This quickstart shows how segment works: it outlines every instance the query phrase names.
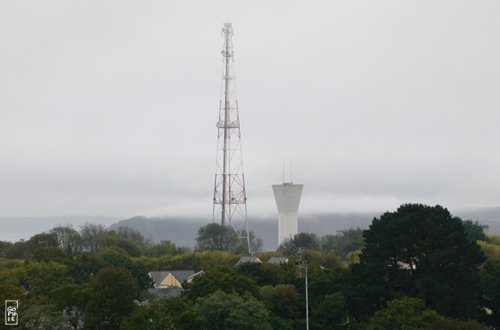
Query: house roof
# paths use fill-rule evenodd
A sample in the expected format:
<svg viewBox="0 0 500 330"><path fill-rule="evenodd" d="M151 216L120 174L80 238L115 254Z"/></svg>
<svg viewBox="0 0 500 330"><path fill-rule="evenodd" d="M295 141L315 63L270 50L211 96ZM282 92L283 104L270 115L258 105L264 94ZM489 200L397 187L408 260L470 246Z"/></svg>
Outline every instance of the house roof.
<svg viewBox="0 0 500 330"><path fill-rule="evenodd" d="M150 271L149 274L153 281L155 285L156 286L160 284L166 277L169 274L171 274L181 283L186 280L190 277L196 274L194 270L172 270L170 271Z"/></svg>
<svg viewBox="0 0 500 330"><path fill-rule="evenodd" d="M238 262L237 261L237 265L243 263L262 263L262 261L256 256L242 256Z"/></svg>
<svg viewBox="0 0 500 330"><path fill-rule="evenodd" d="M202 270L198 272L191 275L187 278L188 281L191 280L196 277L203 274L205 272Z"/></svg>
<svg viewBox="0 0 500 330"><path fill-rule="evenodd" d="M150 271L149 274L154 283L155 286L159 285L165 278L170 272L171 271Z"/></svg>
<svg viewBox="0 0 500 330"><path fill-rule="evenodd" d="M266 262L269 264L273 264L277 265L281 264L288 263L288 258L286 257L272 257Z"/></svg>
<svg viewBox="0 0 500 330"><path fill-rule="evenodd" d="M173 270L169 272L178 280L178 281L182 283L190 277L196 274L194 270Z"/></svg>

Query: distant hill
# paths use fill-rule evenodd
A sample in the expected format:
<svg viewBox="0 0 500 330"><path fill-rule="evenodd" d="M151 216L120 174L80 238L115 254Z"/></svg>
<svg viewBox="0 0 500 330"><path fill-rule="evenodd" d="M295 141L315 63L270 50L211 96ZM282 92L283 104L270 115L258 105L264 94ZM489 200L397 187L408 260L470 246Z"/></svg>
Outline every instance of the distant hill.
<svg viewBox="0 0 500 330"><path fill-rule="evenodd" d="M169 217L155 217L151 218L141 217L134 217L119 222L110 226L111 229L122 226L129 227L139 231L147 238L154 242L158 242L162 240L168 240L179 246L186 246L193 247L196 243L197 232L200 227L206 225L208 222L198 219L193 219ZM299 218L299 231L304 232L312 232L319 235L334 234L339 230L347 229L353 227L367 228L376 214L344 214L338 215L334 214L328 215L319 215L305 216ZM277 247L277 219L260 219L249 219L249 227L255 234L263 240L263 246L264 250L275 250Z"/></svg>
<svg viewBox="0 0 500 330"><path fill-rule="evenodd" d="M133 217L133 218L122 220L110 226L111 229L122 226L135 229L142 233L145 237L156 243L166 239L179 246L195 247L197 232L200 227L210 223L205 220L193 218L163 217ZM358 228L367 229L371 223L374 217L380 216L380 213L340 213L338 214L329 214L307 215L299 216L299 232L311 232L321 236L329 234L335 234L339 231L351 228ZM249 219L250 230L263 240L263 250L273 250L277 249L277 219L267 218L268 219L258 218L256 219ZM464 219L478 220L483 225L488 226L487 234L500 234L500 221L488 220L489 219L500 219L500 208L494 208L473 210L456 213L452 213Z"/></svg>
<svg viewBox="0 0 500 330"><path fill-rule="evenodd" d="M71 225L76 229L86 223L101 224L106 227L113 228L120 226L127 226L135 229L154 242L158 242L162 240L168 240L179 246L185 246L194 247L198 229L208 223L206 219L196 218L162 217L135 217L119 221L115 218L100 216L57 216L47 217L0 217L0 240L7 241L16 241L22 239L28 239L35 234L47 231L59 225ZM334 234L339 230L343 230L351 228L368 228L373 218L380 216L381 212L375 213L349 213L305 215L299 214L299 232L311 232L321 235ZM485 208L455 211L450 209L451 213L464 219L478 220L482 224L488 227L487 234L500 234L500 207ZM263 239L263 249L268 250L275 250L277 242L277 218L249 218L250 229Z"/></svg>
<svg viewBox="0 0 500 330"><path fill-rule="evenodd" d="M48 231L53 228L60 225L70 225L77 229L86 223L101 224L106 227L118 221L118 218L99 216L45 216L43 217L0 217L0 224L1 228L0 235L0 240L7 241L17 241L23 239L27 240L32 236L36 234Z"/></svg>
<svg viewBox="0 0 500 330"><path fill-rule="evenodd" d="M170 217L154 217L150 218L141 216L137 216L132 218L119 221L109 227L111 229L119 227L128 227L139 231L145 238L157 243L163 240L167 240L179 246L185 246L194 247L198 229L207 223L199 219L194 219Z"/></svg>
<svg viewBox="0 0 500 330"><path fill-rule="evenodd" d="M480 208L476 209L468 210L457 211L456 213L451 213L458 216L465 220L468 219L474 220L487 227L488 228L484 231L488 234L493 235L500 235L500 207L490 207L486 208Z"/></svg>
<svg viewBox="0 0 500 330"><path fill-rule="evenodd" d="M456 215L464 219L469 219L481 221L494 222L500 222L500 207L489 207L485 208L480 208L476 209L456 211Z"/></svg>

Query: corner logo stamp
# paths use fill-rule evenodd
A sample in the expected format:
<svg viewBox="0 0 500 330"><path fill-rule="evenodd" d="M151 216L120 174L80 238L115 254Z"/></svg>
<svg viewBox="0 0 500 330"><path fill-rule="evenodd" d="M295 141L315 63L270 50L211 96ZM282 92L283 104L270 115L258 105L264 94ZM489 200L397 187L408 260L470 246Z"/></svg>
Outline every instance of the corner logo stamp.
<svg viewBox="0 0 500 330"><path fill-rule="evenodd" d="M5 300L5 325L18 325L18 300Z"/></svg>

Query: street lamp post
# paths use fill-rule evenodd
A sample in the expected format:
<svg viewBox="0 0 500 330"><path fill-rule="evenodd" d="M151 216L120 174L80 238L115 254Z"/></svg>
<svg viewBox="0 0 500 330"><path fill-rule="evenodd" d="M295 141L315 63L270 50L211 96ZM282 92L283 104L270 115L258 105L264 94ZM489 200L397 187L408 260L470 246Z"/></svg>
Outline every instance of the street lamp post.
<svg viewBox="0 0 500 330"><path fill-rule="evenodd" d="M296 268L295 271L296 278L304 278L305 280L305 288L306 310L306 330L309 330L309 319L308 296L308 267L307 260L305 260L304 248L297 248L295 259Z"/></svg>

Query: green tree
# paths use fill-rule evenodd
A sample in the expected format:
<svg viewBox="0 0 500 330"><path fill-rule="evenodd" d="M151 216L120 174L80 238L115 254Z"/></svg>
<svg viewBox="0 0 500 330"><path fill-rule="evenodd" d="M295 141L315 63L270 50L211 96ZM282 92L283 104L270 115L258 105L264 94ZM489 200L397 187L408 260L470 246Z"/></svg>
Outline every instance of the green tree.
<svg viewBox="0 0 500 330"><path fill-rule="evenodd" d="M490 311L485 318L487 323L494 326L500 326L500 259L489 259L480 267L480 283L482 294L482 305Z"/></svg>
<svg viewBox="0 0 500 330"><path fill-rule="evenodd" d="M211 223L198 229L197 243L196 250L219 250L228 251L236 253L248 253L248 244L246 240L241 238L246 236L246 231L242 230L237 232L230 226L222 226L216 223ZM250 246L251 251L255 252L259 251L262 245L262 240L255 235L252 231L249 232Z"/></svg>
<svg viewBox="0 0 500 330"><path fill-rule="evenodd" d="M386 307L375 313L368 323L367 330L399 330L403 329L408 330L416 330L429 329L432 323L442 318L442 317L432 310L428 309L422 301L416 298L403 297L388 302Z"/></svg>
<svg viewBox="0 0 500 330"><path fill-rule="evenodd" d="M40 303L30 304L23 305L20 313L19 314L19 323L23 329L63 329L68 328L63 326L63 314L56 310L54 304Z"/></svg>
<svg viewBox="0 0 500 330"><path fill-rule="evenodd" d="M130 256L135 257L139 257L142 253L143 249L140 245L135 242L128 240L118 240L115 244L115 246L120 248L126 251Z"/></svg>
<svg viewBox="0 0 500 330"><path fill-rule="evenodd" d="M443 317L431 323L428 330L488 330L489 328L473 320L465 320L467 321L462 320L445 318Z"/></svg>
<svg viewBox="0 0 500 330"><path fill-rule="evenodd" d="M81 254L73 259L71 263L67 264L68 268L68 275L71 277L72 281L78 284L88 283L91 277L98 272L101 267L101 265L98 261L95 255Z"/></svg>
<svg viewBox="0 0 500 330"><path fill-rule="evenodd" d="M408 330L484 330L488 328L473 320L466 320L450 319L438 314L433 310L425 307L423 301L417 298L402 297L388 302L386 307L375 313L373 317L368 321L364 328L367 330L399 330L403 329Z"/></svg>
<svg viewBox="0 0 500 330"><path fill-rule="evenodd" d="M134 307L134 297L138 288L136 281L128 270L121 268L104 268L92 280L90 298L85 311L85 327L89 329L119 329L122 319L131 313Z"/></svg>
<svg viewBox="0 0 500 330"><path fill-rule="evenodd" d="M23 289L17 286L16 286L9 284L0 284L0 302L4 302L6 300L21 300L23 297Z"/></svg>
<svg viewBox="0 0 500 330"><path fill-rule="evenodd" d="M119 239L116 234L117 233L113 230L109 230L111 231L105 231L101 233L98 237L98 243L97 243L100 247L101 249L107 247L115 247L117 242L119 241Z"/></svg>
<svg viewBox="0 0 500 330"><path fill-rule="evenodd" d="M487 236L485 235L484 230L487 226L480 225L478 221L467 220L464 220L462 223L464 227L466 234L469 239L474 241L483 240L487 240Z"/></svg>
<svg viewBox="0 0 500 330"><path fill-rule="evenodd" d="M0 258L7 258L8 256L8 252L10 248L11 248L13 244L10 242L4 241L0 241Z"/></svg>
<svg viewBox="0 0 500 330"><path fill-rule="evenodd" d="M174 298L162 299L137 308L132 314L123 321L122 325L122 329L128 329L132 330L139 329L156 329L160 330L169 329L184 329L188 330L199 329L207 329L207 323L205 319L194 307L192 302L182 295Z"/></svg>
<svg viewBox="0 0 500 330"><path fill-rule="evenodd" d="M447 316L462 318L472 317L476 314L478 306L478 267L485 258L475 242L468 239L460 218L452 217L448 210L440 206L431 207L418 204L407 204L402 206L395 212L388 212L373 220L372 225L364 234L365 246L362 252L360 264L353 265L349 278L351 284L347 294L352 298L350 306L357 317L367 316L391 299L403 295L413 296L422 298L426 305Z"/></svg>
<svg viewBox="0 0 500 330"><path fill-rule="evenodd" d="M269 264L265 263L241 263L236 267L235 271L238 273L244 274L252 278L259 286L266 285L273 285L278 284L278 278L279 266Z"/></svg>
<svg viewBox="0 0 500 330"><path fill-rule="evenodd" d="M120 227L113 229L116 233L117 238L121 240L125 240L133 242L138 245L141 249L145 249L149 244L149 243L140 232L134 229L129 227L123 226L124 227Z"/></svg>
<svg viewBox="0 0 500 330"><path fill-rule="evenodd" d="M54 228L49 232L55 236L59 246L63 251L69 255L74 255L78 254L83 251L84 246L82 238L79 233L79 232L72 228L72 226L59 226Z"/></svg>
<svg viewBox="0 0 500 330"><path fill-rule="evenodd" d="M73 329L78 329L80 324L83 320L83 318L85 307L89 301L91 292L89 284L80 285L72 283L66 283L68 284L63 284L55 288L51 294L52 301L58 310L62 311L63 314L68 325Z"/></svg>
<svg viewBox="0 0 500 330"><path fill-rule="evenodd" d="M98 251L94 254L97 260L101 265L111 267L121 267L126 268L132 261L129 254L123 249L118 247L113 246L111 247L107 247L102 249Z"/></svg>
<svg viewBox="0 0 500 330"><path fill-rule="evenodd" d="M218 250L235 251L239 248L240 244L239 239L237 234L232 227L228 226L222 226L216 223L212 223L202 227L198 230L197 245L197 250Z"/></svg>
<svg viewBox="0 0 500 330"><path fill-rule="evenodd" d="M138 285L140 289L148 288L152 286L150 278L146 266L140 263L135 261L130 257L126 251L116 246L104 248L95 253L96 258L99 264L103 267L120 267L129 270L136 280Z"/></svg>
<svg viewBox="0 0 500 330"><path fill-rule="evenodd" d="M32 259L36 261L44 262L55 261L53 262L66 263L71 262L71 258L66 254L58 247L46 247L42 246L37 248L33 253Z"/></svg>
<svg viewBox="0 0 500 330"><path fill-rule="evenodd" d="M340 257L345 258L350 252L361 249L364 245L363 230L359 228L355 229L351 228L340 232L336 235L327 235L321 238L321 249L324 251L335 251Z"/></svg>
<svg viewBox="0 0 500 330"><path fill-rule="evenodd" d="M331 268L339 267L342 263L341 259L338 256L335 251L330 251L326 252L318 250L305 250L305 257L308 263L320 265L324 267Z"/></svg>
<svg viewBox="0 0 500 330"><path fill-rule="evenodd" d="M139 307L135 309L133 313L124 319L121 324L121 330L134 330L138 329L145 330L177 330L168 314L164 312L164 311L157 307L157 304L153 304Z"/></svg>
<svg viewBox="0 0 500 330"><path fill-rule="evenodd" d="M30 258L33 254L35 250L41 247L57 247L58 245L57 239L55 234L51 233L41 233L32 236L28 241L21 240L15 243L5 242L0 242L0 257L12 259Z"/></svg>
<svg viewBox="0 0 500 330"><path fill-rule="evenodd" d="M186 295L193 301L200 297L205 297L217 291L223 291L229 293L236 293L243 296L245 293L249 293L256 297L258 296L258 287L253 278L245 274L239 273L231 267L223 268L221 267L214 270L210 270L195 278L188 288Z"/></svg>
<svg viewBox="0 0 500 330"><path fill-rule="evenodd" d="M178 252L176 245L169 241L161 241L160 243L153 245L150 247L145 251L145 255L149 256L156 257L167 255L176 255Z"/></svg>
<svg viewBox="0 0 500 330"><path fill-rule="evenodd" d="M29 258L31 251L30 247L26 241L22 240L21 240L11 244L13 243L8 243L4 245L4 254L6 258L11 259L18 259Z"/></svg>
<svg viewBox="0 0 500 330"><path fill-rule="evenodd" d="M7 284L15 286L18 286L22 284L25 277L24 261L18 260L0 259L0 284Z"/></svg>
<svg viewBox="0 0 500 330"><path fill-rule="evenodd" d="M340 292L345 285L345 269L341 267L337 266L338 267L325 268L316 264L311 264L308 266L309 282L309 295L320 298L328 294L332 294L338 292ZM300 287L300 291L303 292L303 280L299 280Z"/></svg>
<svg viewBox="0 0 500 330"><path fill-rule="evenodd" d="M496 239L500 241L498 236L489 236L488 238L488 242L484 241L477 241L477 243L481 248L482 252L483 251L487 258L496 259L500 259L500 243L496 242Z"/></svg>
<svg viewBox="0 0 500 330"><path fill-rule="evenodd" d="M217 291L205 297L198 298L195 307L201 314L205 316L209 324L208 329L239 329L243 330L250 329L261 330L272 329L270 321L269 312L266 308L263 303L246 294L243 298L235 294L226 293L221 291Z"/></svg>
<svg viewBox="0 0 500 330"><path fill-rule="evenodd" d="M326 295L318 298L319 299L318 303L314 304L311 309L311 329L343 329L343 325L347 319L347 307L345 298L341 292L337 292L335 293Z"/></svg>
<svg viewBox="0 0 500 330"><path fill-rule="evenodd" d="M67 272L67 266L60 263L51 261L45 262L41 262L31 261L24 266L21 279L21 283L30 289L30 296L35 296L39 297L44 296L49 296L55 287L68 279Z"/></svg>
<svg viewBox="0 0 500 330"><path fill-rule="evenodd" d="M27 244L32 251L33 251L40 247L56 247L58 246L58 242L57 237L54 233L42 233L34 235L27 241Z"/></svg>
<svg viewBox="0 0 500 330"><path fill-rule="evenodd" d="M350 252L346 255L345 259L348 264L355 264L360 262L362 251L360 248L359 250L355 250Z"/></svg>
<svg viewBox="0 0 500 330"><path fill-rule="evenodd" d="M81 226L80 230L80 234L82 238L83 242L83 246L85 251L92 252L96 251L102 247L99 240L100 235L105 231L103 226L99 224L94 224L86 223L85 225Z"/></svg>
<svg viewBox="0 0 500 330"><path fill-rule="evenodd" d="M173 298L160 300L159 303L162 309L167 312L171 319L174 325L178 329L184 329L188 330L195 329L205 329L207 325L206 319L194 306L193 302L188 299L184 295Z"/></svg>
<svg viewBox="0 0 500 330"><path fill-rule="evenodd" d="M292 240L287 240L279 246L278 251L282 252L285 255L290 256L295 254L297 248L301 248L313 250L319 250L320 246L320 239L313 233L299 233L294 236Z"/></svg>
<svg viewBox="0 0 500 330"><path fill-rule="evenodd" d="M264 286L260 288L260 295L266 307L272 312L271 317L273 318L273 328L291 328L295 320L299 318L301 315L299 308L301 305L301 296L293 285L287 284L281 284L283 285L269 286Z"/></svg>

